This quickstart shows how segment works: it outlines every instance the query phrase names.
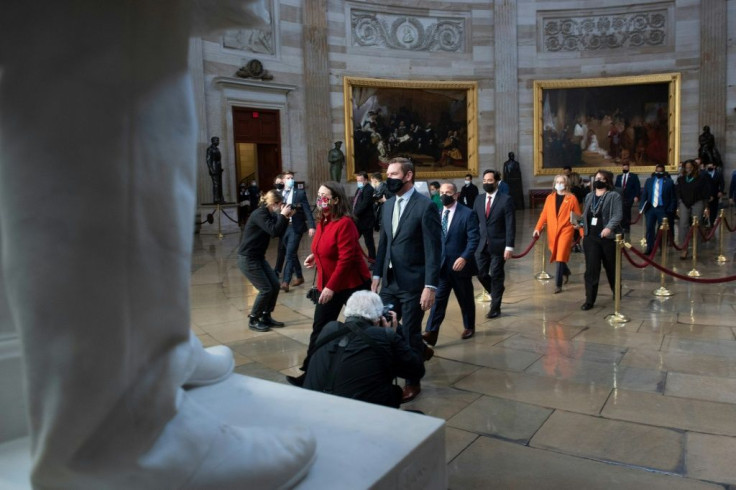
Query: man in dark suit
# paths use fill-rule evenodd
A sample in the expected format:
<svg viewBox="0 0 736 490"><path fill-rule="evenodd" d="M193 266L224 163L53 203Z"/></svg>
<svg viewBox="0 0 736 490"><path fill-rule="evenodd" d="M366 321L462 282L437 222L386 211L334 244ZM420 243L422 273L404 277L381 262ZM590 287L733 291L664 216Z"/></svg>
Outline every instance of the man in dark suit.
<svg viewBox="0 0 736 490"><path fill-rule="evenodd" d="M674 184L668 173L664 172L664 164L656 164L655 171L646 181L642 192L640 212L644 212L646 221L646 241L647 243L645 253L650 254L654 245L656 240L657 230L661 225L663 218L667 218L671 231L673 228L673 220L677 206L677 200Z"/></svg>
<svg viewBox="0 0 736 490"><path fill-rule="evenodd" d="M285 249L285 265L282 280L280 287L285 292L289 291L292 274L297 276L292 286L302 285L304 281L301 266L297 253L302 236L307 230L307 224L310 238L315 234L315 223L305 191L295 188L294 171L286 171L283 179L285 187L283 191L284 204L289 204L296 211L290 220L290 224L284 236L283 242Z"/></svg>
<svg viewBox="0 0 736 490"><path fill-rule="evenodd" d="M461 339L470 339L475 333L475 308L472 278L477 272L474 255L479 242L479 228L477 216L470 208L460 205L456 202L457 190L455 184L447 182L440 185L440 196L443 206L441 213L442 246L439 281L434 304L430 312L423 338L430 345L435 345L441 323L444 319L450 293L453 289L460 306L464 328Z"/></svg>
<svg viewBox="0 0 736 490"><path fill-rule="evenodd" d="M641 190L641 185L638 175L630 172L629 161L622 161L622 174L617 176L615 182L615 186L622 195L623 203L623 217L621 221L621 226L625 234L630 234L631 209L633 204L638 204Z"/></svg>
<svg viewBox="0 0 736 490"><path fill-rule="evenodd" d="M376 254L373 233L373 228L375 220L373 205L373 200L374 190L369 181L367 173L364 171L356 173L357 189L353 202L353 212L359 233L363 238L370 258L374 259Z"/></svg>
<svg viewBox="0 0 736 490"><path fill-rule="evenodd" d="M434 352L422 342L421 327L424 312L432 307L435 299L435 291L439 282L439 271L441 248L441 225L437 209L430 199L416 191L414 187L414 167L410 160L403 158L394 158L388 163L386 183L388 190L396 194L383 207L379 245L373 270L372 292L377 292L381 284L380 295L385 304L394 304L394 309L403 319L402 324L403 334L414 351L427 360ZM411 401L421 392L420 379L407 379L403 394L403 401Z"/></svg>
<svg viewBox="0 0 736 490"><path fill-rule="evenodd" d="M473 208L474 202L479 193L478 187L472 183L472 174L466 174L465 179L464 185L460 192L458 200L459 203L462 204L471 209Z"/></svg>
<svg viewBox="0 0 736 490"><path fill-rule="evenodd" d="M478 269L478 279L491 296L491 307L486 317L492 319L500 316L500 310L504 289L505 273L504 269L505 261L511 258L515 239L515 217L513 201L509 194L503 194L497 189L500 178L499 171L488 169L483 172L483 188L485 192L475 200L474 209L479 221L480 241L475 255Z"/></svg>
<svg viewBox="0 0 736 490"><path fill-rule="evenodd" d="M708 177L710 186L710 196L708 203L710 222L713 223L718 216L718 211L720 200L723 195L725 188L725 181L722 170L715 166L714 162L708 162L704 174Z"/></svg>

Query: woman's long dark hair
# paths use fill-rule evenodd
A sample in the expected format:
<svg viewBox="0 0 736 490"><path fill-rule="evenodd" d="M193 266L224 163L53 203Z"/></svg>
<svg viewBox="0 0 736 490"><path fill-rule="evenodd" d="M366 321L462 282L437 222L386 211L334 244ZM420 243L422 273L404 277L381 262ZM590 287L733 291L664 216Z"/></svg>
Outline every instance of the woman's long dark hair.
<svg viewBox="0 0 736 490"><path fill-rule="evenodd" d="M330 205L330 212L329 219L336 220L344 216L347 216L353 218L350 205L343 187L340 183L333 181L328 181L321 184L321 186L328 188L332 196L332 202ZM324 217L321 208L319 208L319 217L321 221Z"/></svg>

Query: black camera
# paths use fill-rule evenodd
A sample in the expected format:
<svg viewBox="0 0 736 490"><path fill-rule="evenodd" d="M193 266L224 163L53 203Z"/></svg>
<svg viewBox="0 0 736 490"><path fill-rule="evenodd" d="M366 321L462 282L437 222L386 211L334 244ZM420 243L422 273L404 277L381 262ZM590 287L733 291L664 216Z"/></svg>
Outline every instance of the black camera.
<svg viewBox="0 0 736 490"><path fill-rule="evenodd" d="M306 295L307 299L308 299L314 303L315 305L318 304L320 294L319 290L315 287L313 285L308 291Z"/></svg>
<svg viewBox="0 0 736 490"><path fill-rule="evenodd" d="M382 315L390 325L391 321L392 323L392 317L390 313L393 310L394 306L393 304L388 304L383 306Z"/></svg>
<svg viewBox="0 0 736 490"><path fill-rule="evenodd" d="M293 204L292 207L295 210L300 210L304 207L302 206L304 205L296 203L298 204Z"/></svg>

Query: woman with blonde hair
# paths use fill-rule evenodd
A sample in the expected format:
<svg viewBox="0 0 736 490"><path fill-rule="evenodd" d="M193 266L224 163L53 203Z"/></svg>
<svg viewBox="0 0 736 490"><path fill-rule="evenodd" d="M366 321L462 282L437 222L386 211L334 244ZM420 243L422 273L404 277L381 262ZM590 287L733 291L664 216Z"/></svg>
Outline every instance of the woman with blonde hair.
<svg viewBox="0 0 736 490"><path fill-rule="evenodd" d="M249 328L261 332L269 331L271 327L284 327L283 322L278 322L271 317L279 294L279 281L273 269L264 258L271 238L283 236L288 226L289 219L294 213L291 206L282 202L283 198L280 192L276 190L270 190L261 197L259 208L252 212L246 224L238 250L238 265L241 271L259 292L254 301L249 318Z"/></svg>
<svg viewBox="0 0 736 490"><path fill-rule="evenodd" d="M319 293L313 319L313 329L310 339L306 358L301 369L306 372L309 360L314 350L318 336L326 324L337 319L343 306L355 291L369 289L371 277L363 251L359 244L359 233L351 212L351 205L341 184L330 180L319 187L316 202L319 213L316 232L312 242L312 253L304 260L305 268L317 268L316 287ZM298 377L287 376L287 382L300 387L306 378L304 374Z"/></svg>
<svg viewBox="0 0 736 490"><path fill-rule="evenodd" d="M556 284L554 292L556 294L562 291L563 277L566 284L571 273L568 264L575 233L571 220L571 211L580 216L581 212L577 199L570 191L570 182L564 174L555 175L553 186L555 191L547 196L544 207L533 232L535 238L539 236L543 227L547 225L547 237L548 247L551 253L549 262L557 262L555 278Z"/></svg>

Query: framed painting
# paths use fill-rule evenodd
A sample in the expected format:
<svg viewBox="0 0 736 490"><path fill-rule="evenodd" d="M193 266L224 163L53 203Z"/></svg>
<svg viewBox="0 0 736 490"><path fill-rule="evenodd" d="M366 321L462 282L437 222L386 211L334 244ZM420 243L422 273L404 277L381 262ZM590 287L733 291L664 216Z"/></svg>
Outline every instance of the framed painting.
<svg viewBox="0 0 736 490"><path fill-rule="evenodd" d="M415 164L416 178L426 180L446 178L462 178L466 173L478 174L477 96L477 83L473 81L415 81L343 77L347 179L354 180L356 172L363 171L370 172L385 171L391 158L400 156L409 158Z"/></svg>
<svg viewBox="0 0 736 490"><path fill-rule="evenodd" d="M622 162L628 161L633 172L647 173L654 170L655 163L663 163L669 171L675 171L679 162L681 76L678 72L637 76L560 80L540 80L534 82L534 175L555 175L566 165L582 175L590 174L601 167L616 173Z"/></svg>

